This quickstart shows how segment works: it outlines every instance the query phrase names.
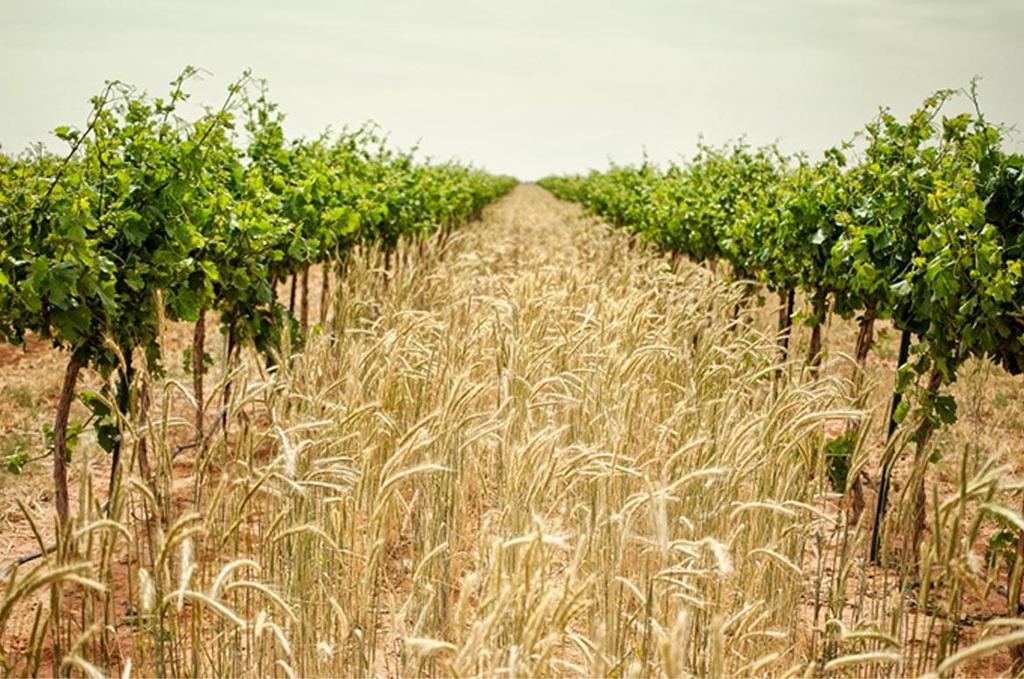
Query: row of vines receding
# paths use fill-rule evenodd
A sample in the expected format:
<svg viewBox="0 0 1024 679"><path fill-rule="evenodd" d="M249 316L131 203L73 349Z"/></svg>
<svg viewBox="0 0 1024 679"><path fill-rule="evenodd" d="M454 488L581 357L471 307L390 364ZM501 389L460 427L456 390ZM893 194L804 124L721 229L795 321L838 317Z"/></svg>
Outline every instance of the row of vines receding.
<svg viewBox="0 0 1024 679"><path fill-rule="evenodd" d="M1024 155L1011 151L1010 130L987 120L979 105L975 85L967 90L936 92L904 120L885 108L850 140L828 150L819 159L783 153L777 145L756 148L742 141L718 147L702 144L692 159L664 166L646 160L638 166L617 165L585 175L548 177L538 182L557 196L580 203L592 213L631 234L631 240L701 264L745 282L753 305L759 285L779 297L777 336L781 364L794 364L790 349L795 318L811 329L807 353L800 364L812 378L819 373L824 353L822 332L833 314L858 323L852 382L860 391L879 322L888 321L901 335L892 398L885 403L884 446L876 473L869 473L867 455L852 455L864 442L867 419L828 444L834 490L845 495L856 525L865 507L865 482L878 490L865 554L872 563L900 568L907 587L925 589L923 533L935 522L928 510L927 469L936 454L931 444L938 429L957 420L957 404L949 389L972 356L992 361L1014 375L1024 371ZM1006 594L1010 616L1022 614L1022 579L1024 575L1024 517L1014 510L986 503L987 516L998 527L989 546L1007 555ZM894 465L909 457L912 468L900 532L886 519ZM805 311L798 311L797 298L805 301Z"/></svg>
<svg viewBox="0 0 1024 679"><path fill-rule="evenodd" d="M390 255L401 239L442 238L511 188L516 181L455 162L424 162L411 152L394 150L373 124L309 138L288 139L282 113L268 95L266 83L245 74L230 86L218 107L200 107L189 101L188 88L200 72L189 66L174 80L167 95L157 98L121 82L109 82L93 100L83 127L61 126L54 133L68 148L56 155L40 144L15 157L0 153L0 341L20 346L31 333L66 351L67 363L51 435L56 509L63 528L69 521L67 479L68 441L80 426L68 424L81 370L93 369L103 377L103 389L82 391L99 444L112 454L111 485L117 481L125 414L150 397L132 386L141 361L149 374L161 374L160 326L165 320L194 323L194 339L184 358L193 376L196 446L210 435L203 376L212 361L204 345L208 316L217 319L226 338L228 370L242 346L253 346L270 364L279 359L285 334L293 347L311 330L309 273L314 264L325 267L321 295L326 300L331 271L343 276L346 253L358 245L377 245ZM278 287L291 281L289 304L278 303ZM144 477L152 474L142 445L138 462Z"/></svg>

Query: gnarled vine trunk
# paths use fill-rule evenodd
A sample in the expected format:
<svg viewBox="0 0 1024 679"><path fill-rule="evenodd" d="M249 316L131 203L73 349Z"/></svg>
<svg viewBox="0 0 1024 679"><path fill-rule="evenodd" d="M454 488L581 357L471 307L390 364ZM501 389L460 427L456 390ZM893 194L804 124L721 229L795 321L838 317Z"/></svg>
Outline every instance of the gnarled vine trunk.
<svg viewBox="0 0 1024 679"><path fill-rule="evenodd" d="M228 408L230 403L232 382L231 377L236 339L235 321L233 319L229 322L227 334L227 344L225 352L225 382L222 401L223 407L221 418L221 425L226 438L228 431L227 427L228 423Z"/></svg>
<svg viewBox="0 0 1024 679"><path fill-rule="evenodd" d="M812 375L817 376L819 371L822 358L822 326L825 321L826 305L825 296L819 293L814 296L813 303L813 307L812 311L814 318L814 323L812 330L808 355L808 364L811 369Z"/></svg>
<svg viewBox="0 0 1024 679"><path fill-rule="evenodd" d="M860 327L855 348L855 361L853 380L857 394L862 389L864 378L864 370L867 358L874 341L874 326L877 314L874 305L869 305L860 319ZM851 513L849 519L849 524L858 524L866 505L864 494L862 473L858 472L854 476L849 491L851 507ZM867 427L869 419L859 423L850 422L847 427L847 436L853 435L856 430Z"/></svg>
<svg viewBox="0 0 1024 679"><path fill-rule="evenodd" d="M330 284L330 268L325 264L322 268L322 273L319 318L319 322L322 326L326 323L328 307L328 300Z"/></svg>
<svg viewBox="0 0 1024 679"><path fill-rule="evenodd" d="M883 464L879 486L877 503L872 532L872 539L870 553L870 559L872 563L878 563L880 558L880 539L881 524L886 510L890 483L892 466L895 461L895 457L890 455ZM887 432L887 441L891 440L898 425L896 414L902 399L902 392L894 388L889 414L889 420ZM899 351L897 362L897 382L899 372L908 361L911 336L910 330L904 330L901 335Z"/></svg>
<svg viewBox="0 0 1024 679"><path fill-rule="evenodd" d="M778 344L780 352L780 363L784 363L788 360L789 354L789 349L792 332L792 320L795 302L795 290L791 288L787 291L784 302L780 305L778 321Z"/></svg>
<svg viewBox="0 0 1024 679"><path fill-rule="evenodd" d="M929 415L921 424L917 432L914 464L915 471L920 470L920 474L914 474L912 521L912 528L910 538L907 544L907 551L915 550L920 543L926 526L927 518L926 507L927 499L925 486L928 446L936 427L934 417ZM934 402L943 383L942 374L937 370L933 370L929 377L925 398L927 408Z"/></svg>
<svg viewBox="0 0 1024 679"><path fill-rule="evenodd" d="M873 305L866 308L860 320L858 338L855 346L856 372L854 376L854 381L859 387L863 382L863 373L867 358L874 343L874 327L877 316L877 312Z"/></svg>
<svg viewBox="0 0 1024 679"><path fill-rule="evenodd" d="M63 380L57 407L53 432L53 474L55 490L55 503L60 527L64 528L68 523L69 517L69 505L67 475L67 427L76 384L82 365L76 356L72 355L67 364Z"/></svg>
<svg viewBox="0 0 1024 679"><path fill-rule="evenodd" d="M205 351L206 311L201 309L194 328L192 347L192 365L194 397L196 401L195 425L196 433L196 442L197 448L201 448L204 435L205 398L204 393L204 355ZM202 450L197 450L200 455Z"/></svg>
<svg viewBox="0 0 1024 679"><path fill-rule="evenodd" d="M116 389L117 425L118 434L113 443L111 451L112 456L110 476L108 483L108 500L113 497L115 485L120 467L124 442L123 429L120 417L129 418L130 406L130 393L131 383L134 375L133 362L133 354L131 348L122 348L122 355L124 363L118 370L118 380Z"/></svg>
<svg viewBox="0 0 1024 679"><path fill-rule="evenodd" d="M301 279L301 330L304 336L307 333L309 325L309 268L308 266L302 270Z"/></svg>

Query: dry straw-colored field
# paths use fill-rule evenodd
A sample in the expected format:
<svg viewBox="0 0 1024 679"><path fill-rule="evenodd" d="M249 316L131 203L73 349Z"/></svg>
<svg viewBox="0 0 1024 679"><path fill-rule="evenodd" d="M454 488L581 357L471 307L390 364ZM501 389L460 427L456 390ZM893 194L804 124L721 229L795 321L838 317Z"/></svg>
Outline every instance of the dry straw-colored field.
<svg viewBox="0 0 1024 679"><path fill-rule="evenodd" d="M191 439L190 384L171 355L169 378L151 381L153 407L126 420L135 455L143 440L158 472L150 483L133 468L120 479L105 514L106 460L85 433L75 456L77 515L57 553L12 570L0 594L0 667L15 675L60 672L146 676L757 676L916 675L940 669L947 674L1010 673L1010 642L1024 635L1024 626L1006 619L1005 574L984 564L988 502L1019 506L1011 428L1019 383L979 365L960 388L967 399L983 388L976 420L966 406L961 423L938 439L946 454L931 476L929 527L917 559L900 548L900 498L888 526L887 569L865 564L870 515L848 527L847 507L829 485L823 450L827 439L870 416L874 423L854 461L874 471L888 368L885 339L860 390L839 351L816 379L795 362L778 369L771 308L733 315L745 292L698 267L630 249L625 240L534 187L521 187L447 242L405 248L389 280L378 252L357 252L334 292L328 320L302 350L270 372L250 355L234 373L226 433L216 429L205 452L179 448ZM30 516L45 546L53 542L50 503L39 500L40 461L22 479L4 478L8 534L31 537ZM848 326L830 329L837 349L851 336ZM221 379L208 410L213 424L224 383ZM2 567L26 541L10 540Z"/></svg>

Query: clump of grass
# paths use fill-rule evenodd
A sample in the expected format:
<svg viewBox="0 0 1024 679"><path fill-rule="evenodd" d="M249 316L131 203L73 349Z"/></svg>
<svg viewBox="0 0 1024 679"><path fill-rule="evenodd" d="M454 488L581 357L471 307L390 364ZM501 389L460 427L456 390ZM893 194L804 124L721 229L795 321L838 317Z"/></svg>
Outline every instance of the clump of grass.
<svg viewBox="0 0 1024 679"><path fill-rule="evenodd" d="M3 395L4 399L9 401L20 408L33 408L36 404L36 397L32 390L24 385L14 385L6 388Z"/></svg>

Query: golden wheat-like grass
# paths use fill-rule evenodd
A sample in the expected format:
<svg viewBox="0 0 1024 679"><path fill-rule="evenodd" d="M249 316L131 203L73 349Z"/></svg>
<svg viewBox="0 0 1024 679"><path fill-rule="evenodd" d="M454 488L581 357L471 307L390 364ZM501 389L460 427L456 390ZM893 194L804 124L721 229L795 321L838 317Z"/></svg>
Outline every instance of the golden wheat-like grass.
<svg viewBox="0 0 1024 679"><path fill-rule="evenodd" d="M171 406L188 399L188 390L169 380L148 418L129 413L124 424L137 450L143 437L159 471L153 482L125 474L105 516L91 489L84 459L78 516L51 564L12 572L0 611L0 628L31 592L51 588L50 614L41 613L23 649L5 648L0 667L22 674L44 666L53 640L60 646L63 670L181 676L733 676L914 673L936 669L937 649L911 644L917 626L947 624L914 608L896 583L869 580L862 558L863 532L848 530L827 481L823 450L828 435L860 416L850 382L775 366L774 341L733 311L746 295L699 268L631 250L624 241L536 188L524 186L447 241L402 246L389 273L379 251L356 251L335 291L328 320L301 349L269 370L251 355L233 373L228 425L186 469L171 457L176 433L190 426ZM955 497L936 504L936 538L921 547L927 570L950 587L964 578L971 541L946 527L994 496L999 470L987 467ZM987 643L1000 648L1021 636L1017 628ZM949 656L942 672L971 656ZM219 405L225 380L209 398Z"/></svg>

